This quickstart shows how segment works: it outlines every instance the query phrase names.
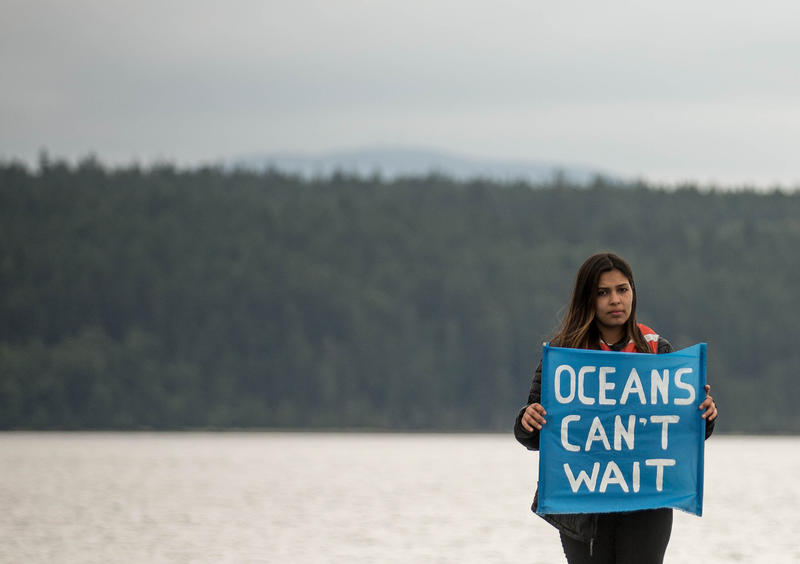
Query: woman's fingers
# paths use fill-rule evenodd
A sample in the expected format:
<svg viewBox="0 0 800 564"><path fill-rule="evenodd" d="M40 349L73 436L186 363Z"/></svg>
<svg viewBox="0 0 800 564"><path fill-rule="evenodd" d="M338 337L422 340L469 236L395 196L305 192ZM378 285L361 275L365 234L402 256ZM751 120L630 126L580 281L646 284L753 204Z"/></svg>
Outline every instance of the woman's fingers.
<svg viewBox="0 0 800 564"><path fill-rule="evenodd" d="M718 414L718 411L713 401L712 404L706 409L702 415L702 418L711 421L715 420Z"/></svg>
<svg viewBox="0 0 800 564"><path fill-rule="evenodd" d="M711 386L709 384L705 385L706 397L704 401L700 404L699 409L704 411L702 418L712 422L717 417L718 413L715 402L714 402L713 398L709 395Z"/></svg>
<svg viewBox="0 0 800 564"><path fill-rule="evenodd" d="M525 429L530 432L534 430L534 428L541 431L542 425L546 423L545 416L546 412L541 404L535 403L528 406L525 411L522 418L522 424Z"/></svg>

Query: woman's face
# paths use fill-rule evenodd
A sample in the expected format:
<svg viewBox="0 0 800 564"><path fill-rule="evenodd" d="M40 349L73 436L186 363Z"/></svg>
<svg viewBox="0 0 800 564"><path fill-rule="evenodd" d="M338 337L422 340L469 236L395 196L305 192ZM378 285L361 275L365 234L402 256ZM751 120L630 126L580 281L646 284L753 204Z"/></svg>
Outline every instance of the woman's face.
<svg viewBox="0 0 800 564"><path fill-rule="evenodd" d="M620 270L615 269L602 273L599 279L597 292L595 300L595 320L601 333L606 341L610 342L604 337L619 335L619 339L623 337L622 332L627 321L631 314L633 299L633 291L627 277Z"/></svg>

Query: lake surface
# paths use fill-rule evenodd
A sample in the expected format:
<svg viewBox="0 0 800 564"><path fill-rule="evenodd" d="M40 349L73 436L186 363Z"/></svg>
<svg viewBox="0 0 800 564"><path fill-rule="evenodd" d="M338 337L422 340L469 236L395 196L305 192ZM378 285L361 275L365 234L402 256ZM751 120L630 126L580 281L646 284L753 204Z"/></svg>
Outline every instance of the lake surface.
<svg viewBox="0 0 800 564"><path fill-rule="evenodd" d="M537 479L538 454L528 452L510 435L453 434L157 433L0 433L0 563L157 563L162 562L379 563L565 563L556 530L528 510ZM800 562L800 438L713 437L706 444L706 481L703 518L677 511L666 563L767 563Z"/></svg>

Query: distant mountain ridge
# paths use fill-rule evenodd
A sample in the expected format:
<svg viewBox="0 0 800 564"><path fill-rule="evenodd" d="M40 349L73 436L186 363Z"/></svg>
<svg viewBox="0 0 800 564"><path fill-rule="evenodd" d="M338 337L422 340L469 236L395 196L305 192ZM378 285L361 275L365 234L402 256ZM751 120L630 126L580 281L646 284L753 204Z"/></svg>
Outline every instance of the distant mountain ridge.
<svg viewBox="0 0 800 564"><path fill-rule="evenodd" d="M538 161L507 160L473 157L431 149L410 147L386 147L345 150L313 154L292 153L258 154L232 159L227 163L230 168L241 168L261 171L269 168L306 177L326 177L338 171L366 177L377 173L384 178L391 179L403 176L425 176L432 173L442 174L460 180L482 178L507 182L511 181L546 182L559 175L572 182L583 184L598 176L613 178L617 176L590 166L572 164L568 165Z"/></svg>

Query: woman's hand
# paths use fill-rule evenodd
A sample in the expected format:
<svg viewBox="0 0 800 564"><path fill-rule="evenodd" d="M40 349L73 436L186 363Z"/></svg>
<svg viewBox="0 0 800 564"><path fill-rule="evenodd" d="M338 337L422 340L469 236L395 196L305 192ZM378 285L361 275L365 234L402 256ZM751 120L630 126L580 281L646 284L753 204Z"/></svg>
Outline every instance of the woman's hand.
<svg viewBox="0 0 800 564"><path fill-rule="evenodd" d="M716 419L718 414L717 408L715 403L713 399L710 395L710 385L705 385L706 397L704 401L699 405L699 410L704 411L701 417L708 421L712 421Z"/></svg>
<svg viewBox="0 0 800 564"><path fill-rule="evenodd" d="M535 429L540 431L542 427L546 422L545 418L546 412L542 405L538 403L534 403L527 406L521 419L521 424L524 429L529 432L533 432Z"/></svg>

